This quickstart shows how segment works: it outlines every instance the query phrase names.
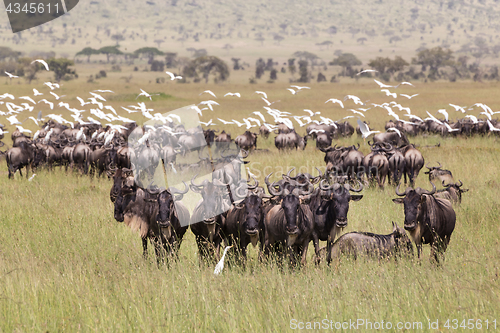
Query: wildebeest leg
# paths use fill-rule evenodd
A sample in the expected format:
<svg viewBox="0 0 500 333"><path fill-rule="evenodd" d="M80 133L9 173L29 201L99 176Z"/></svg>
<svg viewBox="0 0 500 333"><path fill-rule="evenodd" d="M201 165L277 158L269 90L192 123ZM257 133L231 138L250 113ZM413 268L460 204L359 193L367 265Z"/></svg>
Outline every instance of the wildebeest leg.
<svg viewBox="0 0 500 333"><path fill-rule="evenodd" d="M316 232L314 231L313 230L312 237L313 243L315 250L315 256L316 254L315 262L317 265L320 264L321 259L320 256L319 238Z"/></svg>
<svg viewBox="0 0 500 333"><path fill-rule="evenodd" d="M148 242L147 238L142 238L143 250L143 255L144 259L147 259L148 255L147 250L147 242Z"/></svg>
<svg viewBox="0 0 500 333"><path fill-rule="evenodd" d="M306 260L308 248L308 245L310 240L306 240L302 245L302 252L301 261L301 265L306 265Z"/></svg>

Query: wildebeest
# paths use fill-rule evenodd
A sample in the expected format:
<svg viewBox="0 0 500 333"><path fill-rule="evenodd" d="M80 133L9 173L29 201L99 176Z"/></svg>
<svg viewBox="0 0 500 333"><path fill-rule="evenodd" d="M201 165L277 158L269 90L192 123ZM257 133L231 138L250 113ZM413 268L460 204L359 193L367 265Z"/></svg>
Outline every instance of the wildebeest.
<svg viewBox="0 0 500 333"><path fill-rule="evenodd" d="M250 149L256 149L257 147L257 134L253 133L249 131L245 131L245 133L240 135L236 137L235 142L238 146L240 148L245 150L250 151Z"/></svg>
<svg viewBox="0 0 500 333"><path fill-rule="evenodd" d="M95 173L96 169L98 172L98 176L101 176L103 172L116 168L116 149L112 146L107 147L103 146L103 147L97 149L93 151L89 154L89 159L91 167L91 174Z"/></svg>
<svg viewBox="0 0 500 333"><path fill-rule="evenodd" d="M394 185L399 185L401 178L405 171L405 159L403 154L398 148L394 148L388 151L389 172L388 179L390 185L392 179Z"/></svg>
<svg viewBox="0 0 500 333"><path fill-rule="evenodd" d="M333 260L340 260L342 256L348 256L356 259L361 256L376 258L396 257L401 255L408 256L413 255L413 247L411 242L404 229L399 227L393 221L393 232L387 235L383 235L364 232L351 232L343 235L333 244L330 255Z"/></svg>
<svg viewBox="0 0 500 333"><path fill-rule="evenodd" d="M423 166L425 162L424 158L419 150L417 150L413 144L400 148L403 154L405 159L405 168L404 179L405 185L407 182L407 176L409 180L410 186L414 186L414 182Z"/></svg>
<svg viewBox="0 0 500 333"><path fill-rule="evenodd" d="M409 233L417 248L418 256L420 258L422 244L431 244L431 255L439 263L439 255L443 256L450 241L450 238L455 227L456 215L449 200L438 198L433 196L436 191L435 185L431 182L433 189L431 192L418 187L415 189L408 187L403 194L399 192L399 184L396 190L396 194L404 198L392 199L396 203L404 205L404 212L405 216L404 227Z"/></svg>
<svg viewBox="0 0 500 333"><path fill-rule="evenodd" d="M313 187L309 186L309 182L301 184L297 181L291 179L287 176L283 176L285 182L278 185L276 183L269 184L270 173L265 179L269 192L278 203L267 211L264 220L265 229L264 246L264 254L268 256L272 248L288 250L291 265L295 265L298 256L302 264L306 264L307 251L314 227L314 216L310 209L308 202L312 195Z"/></svg>
<svg viewBox="0 0 500 333"><path fill-rule="evenodd" d="M294 131L296 130L292 130L287 133L279 133L275 138L275 145L278 150L292 149L296 148L295 149L299 148L299 145L303 139ZM305 148L305 144L303 147Z"/></svg>
<svg viewBox="0 0 500 333"><path fill-rule="evenodd" d="M215 143L216 147L215 152L217 152L221 150L223 151L229 148L232 141L230 133L227 133L223 130L215 139Z"/></svg>
<svg viewBox="0 0 500 333"><path fill-rule="evenodd" d="M6 153L6 160L9 174L7 178L13 178L16 171L18 170L22 178L22 173L21 169L26 166L26 177L28 177L29 169L34 159L35 151L33 144L25 142L21 142L19 146L10 148Z"/></svg>
<svg viewBox="0 0 500 333"><path fill-rule="evenodd" d="M374 143L371 147L372 152L366 155L363 160L363 165L368 181L372 181L376 180L380 188L383 188L387 176L389 172L389 163L387 158L385 154L385 150Z"/></svg>
<svg viewBox="0 0 500 333"><path fill-rule="evenodd" d="M234 205L228 212L222 228L222 232L228 245L236 244L237 250L241 252L242 257L246 259L246 248L250 243L255 247L260 240L260 251L263 247L264 214L263 199L271 197L265 194L263 188L258 187L259 183L254 177L254 185L248 184L247 186L249 191L244 200L239 203Z"/></svg>
<svg viewBox="0 0 500 333"><path fill-rule="evenodd" d="M442 169L442 166L440 162L438 162L439 166L437 167L429 167L427 163L426 168L430 169L424 173L429 175L429 181L433 181L434 179L438 179L440 183L444 185L449 184L454 184L455 182L451 171L444 169Z"/></svg>
<svg viewBox="0 0 500 333"><path fill-rule="evenodd" d="M325 149L320 148L321 151L325 153L324 160L327 166L326 167L328 172L332 172L336 175L347 175L350 180L354 178L359 179L364 172L363 167L363 155L359 150L359 143L357 149L355 146L341 147L336 148L336 146Z"/></svg>
<svg viewBox="0 0 500 333"><path fill-rule="evenodd" d="M310 207L314 216L314 230L312 236L316 254L318 261L319 253L319 241L327 241L327 248L330 254L330 249L338 234L347 226L349 205L349 201L358 201L362 199L363 195L351 195L349 191L357 193L362 191L363 187L360 182L357 189L352 187L348 184L335 183L331 185L325 184L325 180L322 180L319 187L314 192L311 198ZM329 254L327 260L330 261Z"/></svg>
<svg viewBox="0 0 500 333"><path fill-rule="evenodd" d="M265 139L267 139L269 137L270 131L264 124L262 124L259 129L259 132L261 136Z"/></svg>
<svg viewBox="0 0 500 333"><path fill-rule="evenodd" d="M190 226L191 230L195 236L199 252L200 259L207 261L215 259L213 255L218 255L220 246L222 239L220 232L224 217L220 212L227 212L230 207L230 202L227 198L228 194L227 186L233 182L231 181L227 184L221 182L219 179L215 179L211 182L206 179L199 185L194 182L195 175L191 180L190 188L193 192L201 194L202 198L197 204L193 211L191 218Z"/></svg>
<svg viewBox="0 0 500 333"><path fill-rule="evenodd" d="M86 174L88 173L91 151L90 147L87 144L83 143L78 143L74 148L72 153L71 160L72 168L76 164L80 171Z"/></svg>
<svg viewBox="0 0 500 333"><path fill-rule="evenodd" d="M395 147L398 147L410 144L405 134L403 133L390 132L386 132L384 133L379 133L374 135L373 139L373 143L382 142L388 143Z"/></svg>
<svg viewBox="0 0 500 333"><path fill-rule="evenodd" d="M327 148L331 146L332 142L332 136L327 132L318 132L316 135L316 146L318 149L321 148Z"/></svg>
<svg viewBox="0 0 500 333"><path fill-rule="evenodd" d="M459 183L451 183L445 184L444 180L442 184L445 188L446 189L438 190L434 195L434 197L439 198L447 199L448 200L453 204L461 204L462 194L468 191L468 189L460 189L463 184L459 179Z"/></svg>

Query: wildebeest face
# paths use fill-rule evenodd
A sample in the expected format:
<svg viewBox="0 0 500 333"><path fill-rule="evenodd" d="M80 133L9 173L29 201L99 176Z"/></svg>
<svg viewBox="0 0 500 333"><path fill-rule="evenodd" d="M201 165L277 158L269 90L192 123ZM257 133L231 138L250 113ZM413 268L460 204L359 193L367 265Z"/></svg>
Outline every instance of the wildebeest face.
<svg viewBox="0 0 500 333"><path fill-rule="evenodd" d="M245 230L245 233L251 236L258 234L259 230L259 221L261 220L262 212L262 200L259 196L253 195L249 195L251 196L246 197L244 202L245 210L243 220L245 221L243 225L243 229Z"/></svg>
<svg viewBox="0 0 500 333"><path fill-rule="evenodd" d="M122 222L124 221L123 206L123 196L119 195L116 199L114 205L114 217L118 222Z"/></svg>
<svg viewBox="0 0 500 333"><path fill-rule="evenodd" d="M343 228L347 226L347 218L349 207L349 201L359 201L364 195L351 195L348 190L347 190L342 186L337 190L333 191L331 195L331 203L330 210L332 208L335 215L335 225L338 227Z"/></svg>
<svg viewBox="0 0 500 333"><path fill-rule="evenodd" d="M404 212L405 216L404 227L405 229L410 231L415 229L417 225L417 220L419 213L421 209L422 200L425 200L423 196L419 195L415 190L410 190L404 198L399 198L393 199L393 202L404 205Z"/></svg>
<svg viewBox="0 0 500 333"><path fill-rule="evenodd" d="M286 220L286 233L290 235L294 234L298 234L299 230L298 225L297 227L298 211L300 201L298 197L292 194L288 194L290 195L285 196L282 201L281 206L284 212Z"/></svg>
<svg viewBox="0 0 500 333"><path fill-rule="evenodd" d="M164 191L159 194L158 198L159 210L157 218L158 224L159 222L160 227L166 227L170 226L171 223L170 218L171 214L171 210L173 207L174 203L172 195L167 191Z"/></svg>

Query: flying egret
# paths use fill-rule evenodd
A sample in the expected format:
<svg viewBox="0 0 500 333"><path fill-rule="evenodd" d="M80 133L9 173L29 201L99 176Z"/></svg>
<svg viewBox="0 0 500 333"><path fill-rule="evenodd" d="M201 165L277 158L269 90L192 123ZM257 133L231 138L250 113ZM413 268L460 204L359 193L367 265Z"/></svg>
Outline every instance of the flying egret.
<svg viewBox="0 0 500 333"><path fill-rule="evenodd" d="M465 118L467 118L471 119L474 124L477 124L478 122L477 118L475 116L471 115L466 115Z"/></svg>
<svg viewBox="0 0 500 333"><path fill-rule="evenodd" d="M364 104L359 97L358 97L354 95L347 95L344 97L344 101L348 100L346 99L352 99L355 104L364 105Z"/></svg>
<svg viewBox="0 0 500 333"><path fill-rule="evenodd" d="M40 96L44 94L42 93L40 93L37 89L33 88L34 97L35 96Z"/></svg>
<svg viewBox="0 0 500 333"><path fill-rule="evenodd" d="M369 136L376 133L380 133L380 131L370 131L369 127L363 122L359 119L358 118L357 122L360 128L361 133L364 140Z"/></svg>
<svg viewBox="0 0 500 333"><path fill-rule="evenodd" d="M402 82L400 83L396 86L394 87L396 88L400 86L401 85L405 85L414 86L412 83L408 82Z"/></svg>
<svg viewBox="0 0 500 333"><path fill-rule="evenodd" d="M459 131L461 129L455 128L456 129L452 128L451 127L448 123L444 123L444 124L448 131L449 132Z"/></svg>
<svg viewBox="0 0 500 333"><path fill-rule="evenodd" d="M167 71L165 73L170 76L171 81L175 80L176 79L182 79L182 76L176 76L174 73Z"/></svg>
<svg viewBox="0 0 500 333"><path fill-rule="evenodd" d="M14 78L18 78L19 76L14 75L6 71L5 70L5 74L9 76L10 79Z"/></svg>
<svg viewBox="0 0 500 333"><path fill-rule="evenodd" d="M330 99L325 102L325 104L329 102L336 103L338 103L343 109L344 107L343 102L340 100L333 98Z"/></svg>
<svg viewBox="0 0 500 333"><path fill-rule="evenodd" d="M303 89L311 89L310 87L304 86L291 85L291 87L295 88L299 91Z"/></svg>
<svg viewBox="0 0 500 333"><path fill-rule="evenodd" d="M265 92L261 91L256 91L254 92L263 96L263 97L267 99L267 94Z"/></svg>
<svg viewBox="0 0 500 333"><path fill-rule="evenodd" d="M417 96L420 94L416 94L410 95L400 93L400 96L407 97L405 98L412 99L412 98Z"/></svg>
<svg viewBox="0 0 500 333"><path fill-rule="evenodd" d="M234 123L230 121L226 121L220 118L217 119L220 121L224 124L234 124Z"/></svg>
<svg viewBox="0 0 500 333"><path fill-rule="evenodd" d="M491 121L492 120L492 116L487 112L481 112L478 114L482 114L486 115L487 118Z"/></svg>
<svg viewBox="0 0 500 333"><path fill-rule="evenodd" d="M365 115L361 112L357 111L353 109L349 109L348 111L350 111L354 113L355 114L362 115L360 116L365 117Z"/></svg>
<svg viewBox="0 0 500 333"><path fill-rule="evenodd" d="M109 90L104 90L98 89L93 91L96 91L94 92L109 93L114 93L113 91Z"/></svg>
<svg viewBox="0 0 500 333"><path fill-rule="evenodd" d="M16 125L16 124L20 125L22 123L15 117L17 116L13 115L5 119L9 121L11 125Z"/></svg>
<svg viewBox="0 0 500 333"><path fill-rule="evenodd" d="M225 94L224 97L228 96L232 96L241 97L240 93L236 92L237 93L234 93L229 92Z"/></svg>
<svg viewBox="0 0 500 333"><path fill-rule="evenodd" d="M374 79L374 81L378 84L380 88L392 88L395 86L388 85L383 83L379 81Z"/></svg>
<svg viewBox="0 0 500 333"><path fill-rule="evenodd" d="M257 111L255 111L252 113L260 117L261 118L263 122L267 122L266 121L264 117L261 112Z"/></svg>
<svg viewBox="0 0 500 333"><path fill-rule="evenodd" d="M455 107L455 111L462 111L460 112L465 113L467 112L463 109L465 108L457 105L455 105L450 103L449 105L453 107L454 109Z"/></svg>
<svg viewBox="0 0 500 333"><path fill-rule="evenodd" d="M60 96L55 93L51 91L50 94L51 94L57 99L55 100L59 100L61 98L66 96L67 95L62 95Z"/></svg>
<svg viewBox="0 0 500 333"><path fill-rule="evenodd" d="M22 96L18 98L21 99L29 101L33 103L33 104L37 104L36 103L31 97L27 96Z"/></svg>
<svg viewBox="0 0 500 333"><path fill-rule="evenodd" d="M141 92L136 98L136 99L140 97L141 96L145 96L145 97L150 99L152 102L152 96L155 95L160 95L158 94L154 94L152 95L148 93L142 89L141 90L140 88Z"/></svg>
<svg viewBox="0 0 500 333"><path fill-rule="evenodd" d="M397 93L393 93L391 92L387 89L381 89L381 91L386 93L386 96L390 96L394 98L397 98Z"/></svg>
<svg viewBox="0 0 500 333"><path fill-rule="evenodd" d="M366 69L364 70L359 72L355 75L360 75L364 73L377 72L379 71L371 69Z"/></svg>
<svg viewBox="0 0 500 333"><path fill-rule="evenodd" d="M405 114L405 116L407 116L411 119L416 119L420 121L421 122L425 122L421 119L423 118L417 117L419 116L409 114Z"/></svg>
<svg viewBox="0 0 500 333"><path fill-rule="evenodd" d="M206 90L199 94L200 95L204 94L202 93L207 93L211 95L215 98L216 98L216 95L210 90Z"/></svg>
<svg viewBox="0 0 500 333"><path fill-rule="evenodd" d="M214 271L214 275L220 275L224 267L224 262L227 251L233 246L227 246L224 250L223 254L220 260L216 266Z"/></svg>
<svg viewBox="0 0 500 333"><path fill-rule="evenodd" d="M60 85L56 83L48 82L44 82L44 85L46 85L52 90L57 89L55 88L60 88Z"/></svg>
<svg viewBox="0 0 500 333"><path fill-rule="evenodd" d="M303 123L300 119L300 117L296 116L293 117L299 125L301 127L305 126L306 124L307 126L307 123Z"/></svg>
<svg viewBox="0 0 500 333"><path fill-rule="evenodd" d="M102 101L106 101L106 99L104 98L99 94L91 92L89 92L93 97L97 99Z"/></svg>
<svg viewBox="0 0 500 333"><path fill-rule="evenodd" d="M209 110L213 111L213 109L212 105L220 105L220 104L212 100L206 100L208 101L203 101L198 104L205 105L206 105L211 109Z"/></svg>
<svg viewBox="0 0 500 333"><path fill-rule="evenodd" d="M314 112L308 109L304 109L302 110L308 113L309 113L310 117L314 117L313 116L321 114L321 112Z"/></svg>
<svg viewBox="0 0 500 333"><path fill-rule="evenodd" d="M396 132L399 136L400 137L401 137L401 133L400 130L396 129L398 128L392 127L387 129L388 133L390 131Z"/></svg>
<svg viewBox="0 0 500 333"><path fill-rule="evenodd" d="M247 125L245 123L241 123L233 119L232 119L234 123L235 124L239 127L244 126L242 125Z"/></svg>
<svg viewBox="0 0 500 333"><path fill-rule="evenodd" d="M16 125L16 127L20 132L25 133L25 132L28 133L32 133L32 131L28 129L26 129L19 125Z"/></svg>
<svg viewBox="0 0 500 333"><path fill-rule="evenodd" d="M47 63L43 60L41 59L37 59L33 61L29 64L32 64L36 62L37 62L43 65L47 71L49 71L49 67Z"/></svg>
<svg viewBox="0 0 500 333"><path fill-rule="evenodd" d="M426 111L429 116L430 120L432 120L436 122L441 125L443 125L443 123L439 120L436 118L431 114L427 111Z"/></svg>
<svg viewBox="0 0 500 333"><path fill-rule="evenodd" d="M286 89L288 90L293 94L291 95L296 95L297 93L298 92L293 89L289 88Z"/></svg>
<svg viewBox="0 0 500 333"><path fill-rule="evenodd" d="M208 122L204 122L200 121L200 123L206 126L214 126L218 124L212 123L212 119L211 118Z"/></svg>
<svg viewBox="0 0 500 333"><path fill-rule="evenodd" d="M491 120L487 120L487 121L490 131L500 131L500 129L493 126L493 124L489 121Z"/></svg>
<svg viewBox="0 0 500 333"><path fill-rule="evenodd" d="M446 110L445 109L441 109L436 112L443 114L445 116L445 120L448 121L448 114Z"/></svg>
<svg viewBox="0 0 500 333"><path fill-rule="evenodd" d="M55 104L45 99L42 99L38 101L38 103L43 102L49 105L51 110L52 108L53 110L54 105Z"/></svg>

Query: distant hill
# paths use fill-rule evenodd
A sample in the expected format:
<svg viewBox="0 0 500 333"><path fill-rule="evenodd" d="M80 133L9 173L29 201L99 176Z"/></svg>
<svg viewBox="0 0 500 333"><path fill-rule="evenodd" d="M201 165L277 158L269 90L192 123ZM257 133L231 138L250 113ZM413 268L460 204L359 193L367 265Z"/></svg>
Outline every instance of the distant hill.
<svg viewBox="0 0 500 333"><path fill-rule="evenodd" d="M225 57L272 57L285 59L298 49L313 52L326 61L332 60L335 49L354 53L364 62L377 55L386 56L401 55L410 60L418 48L440 46L449 47L455 51L473 52L478 42L486 45L494 56L500 49L500 8L498 0L445 1L436 0L426 1L383 0L377 1L353 0L308 1L288 0L283 1L227 0L212 1L204 0L135 1L127 0L82 0L72 11L63 17L39 27L15 35L10 32L6 16L1 20L0 39L3 45L24 52L53 50L59 56L72 56L85 47L98 48L119 43L122 52L132 52L141 47L152 46L184 56L193 56L193 50L204 48L210 54Z"/></svg>

